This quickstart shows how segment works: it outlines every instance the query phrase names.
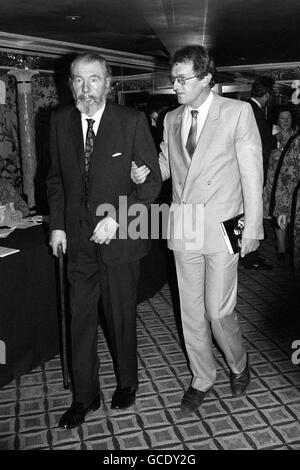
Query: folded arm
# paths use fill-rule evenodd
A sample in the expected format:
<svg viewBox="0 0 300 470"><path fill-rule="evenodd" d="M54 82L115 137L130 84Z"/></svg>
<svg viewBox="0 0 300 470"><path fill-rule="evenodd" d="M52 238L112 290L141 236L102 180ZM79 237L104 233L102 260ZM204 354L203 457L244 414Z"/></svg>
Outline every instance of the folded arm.
<svg viewBox="0 0 300 470"><path fill-rule="evenodd" d="M164 181L170 178L169 158L168 153L168 147L166 125L166 116L164 122L164 127L163 140L160 145L161 149L159 156L159 166L162 179ZM149 166L145 165L138 166L136 162L133 160L131 170L131 177L132 181L136 184L141 184L146 181L147 177L150 173Z"/></svg>

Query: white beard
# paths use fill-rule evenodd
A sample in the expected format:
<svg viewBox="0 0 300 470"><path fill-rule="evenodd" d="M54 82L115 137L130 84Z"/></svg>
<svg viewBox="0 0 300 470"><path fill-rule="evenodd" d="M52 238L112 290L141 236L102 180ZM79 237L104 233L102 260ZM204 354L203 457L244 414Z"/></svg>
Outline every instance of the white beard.
<svg viewBox="0 0 300 470"><path fill-rule="evenodd" d="M77 100L76 102L76 106L82 114L83 113L84 113L89 116L93 116L100 108L101 104L102 104L102 100L99 102L97 102L93 100L89 102L86 102L82 100Z"/></svg>

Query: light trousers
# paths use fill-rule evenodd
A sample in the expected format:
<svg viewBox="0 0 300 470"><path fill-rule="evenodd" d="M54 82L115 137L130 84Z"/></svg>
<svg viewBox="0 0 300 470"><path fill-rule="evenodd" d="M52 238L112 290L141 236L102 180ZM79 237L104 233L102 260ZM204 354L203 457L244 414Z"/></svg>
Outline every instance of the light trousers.
<svg viewBox="0 0 300 470"><path fill-rule="evenodd" d="M212 350L212 343L211 332L225 356L229 368L235 373L240 373L246 366L246 353L242 343L242 336L236 315L234 311L237 297L237 276L238 254L232 255L225 253L219 253L207 255L194 251L174 251L179 291L182 323L185 344L188 355L193 376L192 386L198 390L205 391L212 387L216 379L216 366Z"/></svg>

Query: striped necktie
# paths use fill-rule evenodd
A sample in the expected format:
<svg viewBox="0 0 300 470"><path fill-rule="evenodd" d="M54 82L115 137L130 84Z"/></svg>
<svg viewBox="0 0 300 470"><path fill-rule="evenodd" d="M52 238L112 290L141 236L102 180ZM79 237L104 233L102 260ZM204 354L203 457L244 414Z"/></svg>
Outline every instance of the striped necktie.
<svg viewBox="0 0 300 470"><path fill-rule="evenodd" d="M192 121L188 136L186 143L186 148L190 156L191 159L193 155L196 147L197 141L197 119L198 111L196 110L192 110L191 113L192 117Z"/></svg>

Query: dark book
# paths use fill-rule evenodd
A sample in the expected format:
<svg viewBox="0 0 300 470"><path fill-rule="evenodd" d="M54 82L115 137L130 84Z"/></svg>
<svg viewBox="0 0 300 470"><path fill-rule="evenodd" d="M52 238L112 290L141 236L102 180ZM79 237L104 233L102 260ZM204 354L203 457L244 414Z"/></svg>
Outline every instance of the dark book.
<svg viewBox="0 0 300 470"><path fill-rule="evenodd" d="M221 228L224 239L227 247L230 254L234 254L239 252L241 248L241 244L242 234L244 227L244 212L234 217L221 222L220 223Z"/></svg>

